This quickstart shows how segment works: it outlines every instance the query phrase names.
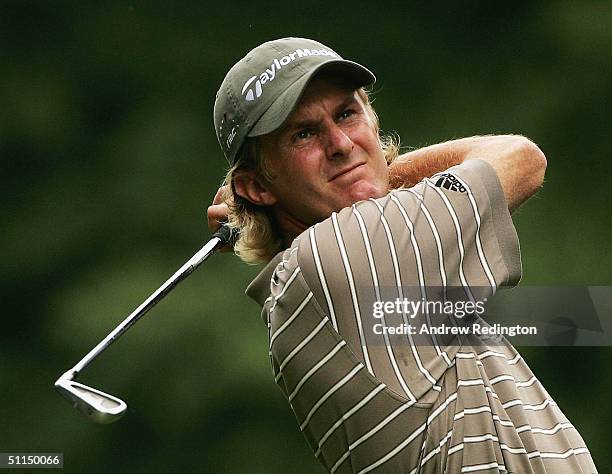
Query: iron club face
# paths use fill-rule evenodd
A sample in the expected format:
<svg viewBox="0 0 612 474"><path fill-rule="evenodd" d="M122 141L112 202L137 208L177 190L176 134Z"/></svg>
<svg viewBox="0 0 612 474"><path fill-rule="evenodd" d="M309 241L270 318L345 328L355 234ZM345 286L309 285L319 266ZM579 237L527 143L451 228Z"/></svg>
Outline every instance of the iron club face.
<svg viewBox="0 0 612 474"><path fill-rule="evenodd" d="M55 382L55 388L79 411L92 421L102 424L108 424L118 420L122 417L127 409L127 404L118 398L111 395L75 381L69 375L65 374Z"/></svg>

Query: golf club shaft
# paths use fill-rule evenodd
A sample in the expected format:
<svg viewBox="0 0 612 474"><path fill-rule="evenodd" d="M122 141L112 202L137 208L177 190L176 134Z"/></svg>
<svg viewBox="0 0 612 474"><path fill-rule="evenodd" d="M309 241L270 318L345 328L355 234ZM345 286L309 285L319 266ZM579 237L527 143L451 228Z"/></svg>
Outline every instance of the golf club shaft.
<svg viewBox="0 0 612 474"><path fill-rule="evenodd" d="M203 247L177 271L160 287L152 294L139 306L120 324L75 365L67 374L70 374L71 378L75 377L100 354L143 316L162 299L179 283L190 274L216 250L231 241L232 237L229 227L223 225Z"/></svg>

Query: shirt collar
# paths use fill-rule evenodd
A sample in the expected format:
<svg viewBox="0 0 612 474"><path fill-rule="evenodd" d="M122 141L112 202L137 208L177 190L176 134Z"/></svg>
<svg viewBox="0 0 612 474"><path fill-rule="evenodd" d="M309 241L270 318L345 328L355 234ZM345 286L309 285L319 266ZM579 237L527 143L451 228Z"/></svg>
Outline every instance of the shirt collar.
<svg viewBox="0 0 612 474"><path fill-rule="evenodd" d="M270 285L271 279L275 269L282 259L283 252L281 251L274 257L270 261L248 286L245 292L249 297L256 301L259 305L263 307L265 301L271 294Z"/></svg>

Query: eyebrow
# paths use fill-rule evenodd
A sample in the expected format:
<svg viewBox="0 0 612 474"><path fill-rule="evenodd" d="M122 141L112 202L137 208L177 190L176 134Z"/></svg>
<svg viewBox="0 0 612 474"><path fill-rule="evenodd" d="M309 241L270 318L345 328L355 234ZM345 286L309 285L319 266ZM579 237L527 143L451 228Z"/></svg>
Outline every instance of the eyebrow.
<svg viewBox="0 0 612 474"><path fill-rule="evenodd" d="M319 121L315 119L307 119L301 120L297 120L288 122L284 128L284 132L289 132L298 129L308 128L312 128L317 125ZM359 102L357 98L353 95L350 95L335 107L334 111L334 115L338 114L350 105Z"/></svg>

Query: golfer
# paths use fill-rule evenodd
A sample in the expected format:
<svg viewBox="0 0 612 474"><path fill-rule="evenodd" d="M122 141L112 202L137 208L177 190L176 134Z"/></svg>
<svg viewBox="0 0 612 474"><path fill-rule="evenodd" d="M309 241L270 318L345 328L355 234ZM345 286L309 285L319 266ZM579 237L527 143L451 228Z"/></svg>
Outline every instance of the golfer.
<svg viewBox="0 0 612 474"><path fill-rule="evenodd" d="M332 473L499 472L593 473L597 471L583 439L511 344L504 338L482 336L461 329L486 325L478 306L501 287L516 285L522 276L519 242L510 213L540 189L547 162L540 149L526 138L514 135L469 137L442 143L400 155L396 142L380 135L378 120L364 87L374 84L375 76L362 65L343 59L328 46L308 39L286 38L260 44L229 70L215 99L214 124L221 148L231 167L207 215L213 231L223 219L241 232L233 250L243 261L268 263L247 289L247 294L260 303L269 334L269 351L274 377L291 406L300 427L318 460ZM451 305L452 311L438 314L424 309L428 300ZM444 331L432 331L444 319Z"/></svg>

